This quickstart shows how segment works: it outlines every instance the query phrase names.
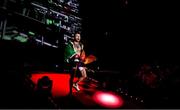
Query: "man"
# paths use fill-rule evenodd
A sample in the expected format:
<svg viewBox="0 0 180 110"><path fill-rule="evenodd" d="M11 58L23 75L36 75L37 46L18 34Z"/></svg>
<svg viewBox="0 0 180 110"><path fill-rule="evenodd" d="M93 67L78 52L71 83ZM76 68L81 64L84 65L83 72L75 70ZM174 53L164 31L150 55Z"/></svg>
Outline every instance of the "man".
<svg viewBox="0 0 180 110"><path fill-rule="evenodd" d="M78 84L80 82L86 78L87 76L84 63L85 57L85 53L83 44L80 42L81 38L81 36L79 32L76 32L73 38L73 41L71 41L66 45L65 50L65 62L70 63L73 68L75 71L79 70L81 74L81 76L77 81L72 84L73 87L78 91L80 91ZM73 75L70 77L73 78L75 76ZM73 72L72 74L74 74ZM74 79L70 79L72 80Z"/></svg>

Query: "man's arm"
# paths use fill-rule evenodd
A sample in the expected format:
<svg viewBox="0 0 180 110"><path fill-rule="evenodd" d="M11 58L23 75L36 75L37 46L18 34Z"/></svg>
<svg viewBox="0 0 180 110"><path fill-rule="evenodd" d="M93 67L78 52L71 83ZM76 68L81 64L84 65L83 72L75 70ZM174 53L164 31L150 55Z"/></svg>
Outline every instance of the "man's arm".
<svg viewBox="0 0 180 110"><path fill-rule="evenodd" d="M64 57L65 61L66 62L68 63L68 59L69 61L73 56L74 58L74 56L76 53L70 43L67 45L66 44L64 55L65 59Z"/></svg>

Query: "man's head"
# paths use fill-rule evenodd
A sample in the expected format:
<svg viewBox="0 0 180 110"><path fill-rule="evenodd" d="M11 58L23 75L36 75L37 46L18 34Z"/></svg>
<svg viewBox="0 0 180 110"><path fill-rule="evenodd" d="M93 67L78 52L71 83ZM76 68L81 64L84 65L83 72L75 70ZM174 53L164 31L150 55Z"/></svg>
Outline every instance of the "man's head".
<svg viewBox="0 0 180 110"><path fill-rule="evenodd" d="M81 38L81 36L80 32L76 32L74 36L74 41L79 42L80 42Z"/></svg>

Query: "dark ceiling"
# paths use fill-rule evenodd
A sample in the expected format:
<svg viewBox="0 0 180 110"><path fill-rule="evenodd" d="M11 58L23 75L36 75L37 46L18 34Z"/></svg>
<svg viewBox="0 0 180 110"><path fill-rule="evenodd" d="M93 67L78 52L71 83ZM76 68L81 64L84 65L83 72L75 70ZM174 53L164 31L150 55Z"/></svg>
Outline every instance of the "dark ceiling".
<svg viewBox="0 0 180 110"><path fill-rule="evenodd" d="M172 57L172 54L176 54L179 46L177 40L176 36L179 35L178 28L177 28L179 23L178 16L178 7L176 2L172 1L164 1L146 0L148 1L141 0L131 1L127 1L128 4L124 4L127 2L120 0L91 0L87 1L81 0L81 13L83 20L83 38L85 39L89 53L95 54L102 60L103 64L111 65L114 64L118 67L117 62L123 62L121 63L128 62L146 62L156 60L166 60L173 61L172 58L178 58L176 57Z"/></svg>

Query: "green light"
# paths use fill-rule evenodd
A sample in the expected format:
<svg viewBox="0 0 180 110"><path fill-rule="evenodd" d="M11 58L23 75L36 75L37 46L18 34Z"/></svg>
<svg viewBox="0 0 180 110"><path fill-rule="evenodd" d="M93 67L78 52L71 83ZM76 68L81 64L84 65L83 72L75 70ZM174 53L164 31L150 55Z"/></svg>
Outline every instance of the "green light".
<svg viewBox="0 0 180 110"><path fill-rule="evenodd" d="M54 23L52 22L54 21L50 20L50 24Z"/></svg>
<svg viewBox="0 0 180 110"><path fill-rule="evenodd" d="M28 33L29 35L33 35L34 37L35 33L30 31Z"/></svg>
<svg viewBox="0 0 180 110"><path fill-rule="evenodd" d="M20 42L24 43L28 41L28 38L24 37L19 35L20 36L15 37L14 39L19 41Z"/></svg>
<svg viewBox="0 0 180 110"><path fill-rule="evenodd" d="M46 20L47 25L49 25L53 23L53 21L49 19Z"/></svg>

